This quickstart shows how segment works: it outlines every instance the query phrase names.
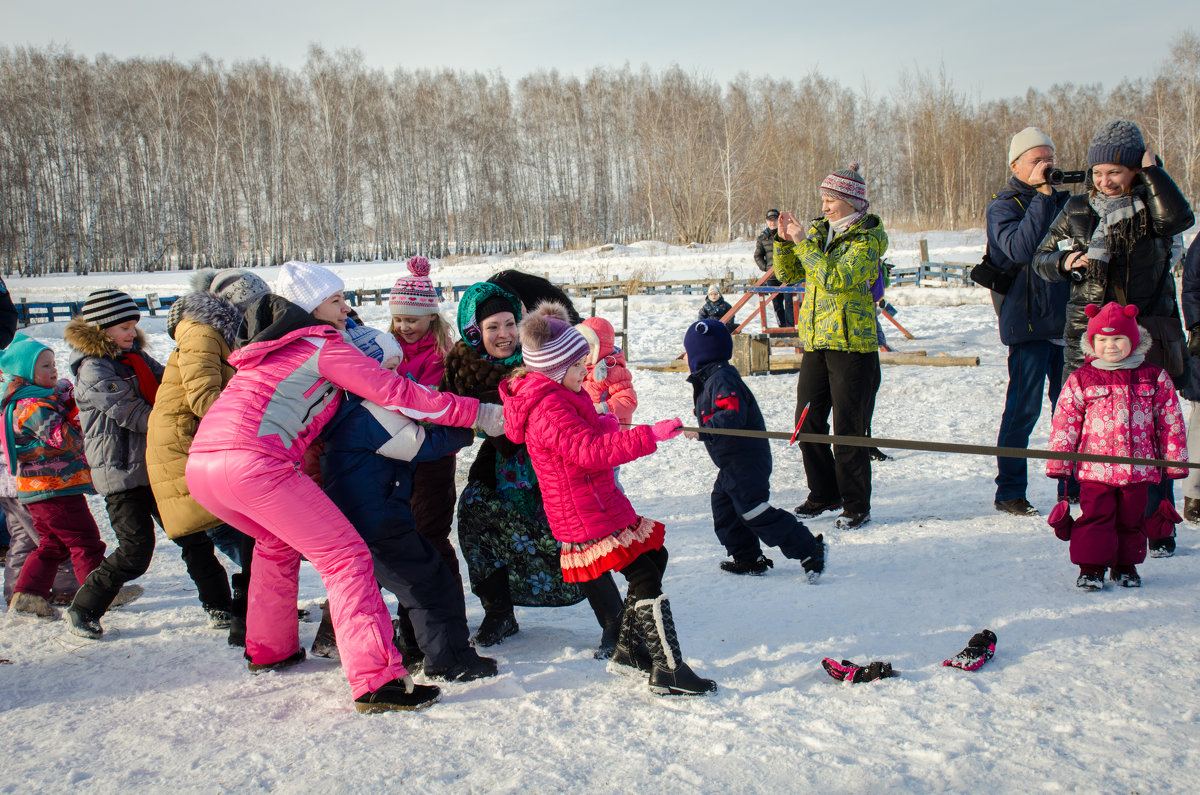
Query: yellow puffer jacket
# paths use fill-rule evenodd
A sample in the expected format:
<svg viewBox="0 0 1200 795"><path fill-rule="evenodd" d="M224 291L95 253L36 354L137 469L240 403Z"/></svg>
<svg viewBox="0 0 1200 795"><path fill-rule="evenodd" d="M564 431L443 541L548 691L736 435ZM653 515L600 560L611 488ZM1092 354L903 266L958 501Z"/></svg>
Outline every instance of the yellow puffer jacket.
<svg viewBox="0 0 1200 795"><path fill-rule="evenodd" d="M227 362L241 314L232 304L210 293L194 293L179 300L185 302L178 325L167 330L176 338L177 347L170 355L148 424L147 464L151 485L166 533L172 539L218 527L222 522L200 506L191 496L186 484L185 473L188 453L201 419L236 372Z"/></svg>
<svg viewBox="0 0 1200 795"><path fill-rule="evenodd" d="M776 239L774 246L775 275L781 282L806 282L805 297L800 311L799 333L806 350L828 350L870 353L878 350L876 317L870 287L878 276L880 259L887 249L888 239L878 215L868 214L825 246L829 229L828 219L814 221L806 239L796 244Z"/></svg>

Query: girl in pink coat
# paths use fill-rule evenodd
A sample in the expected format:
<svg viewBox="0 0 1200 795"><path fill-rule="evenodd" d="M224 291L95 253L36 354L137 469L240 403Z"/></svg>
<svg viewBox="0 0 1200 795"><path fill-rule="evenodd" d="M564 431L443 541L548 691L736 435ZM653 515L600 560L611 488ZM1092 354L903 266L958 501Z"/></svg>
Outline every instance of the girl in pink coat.
<svg viewBox="0 0 1200 795"><path fill-rule="evenodd" d="M1084 309L1090 321L1081 342L1086 361L1065 383L1053 416L1050 449L1056 451L1178 461L1187 461L1186 437L1180 407L1172 381L1163 369L1144 360L1152 341L1149 333L1136 323L1137 307L1110 302L1101 309L1092 303ZM1069 540L1071 561L1081 568L1076 584L1085 591L1102 589L1106 570L1111 567L1111 579L1126 588L1142 585L1136 566L1146 558L1147 537L1175 511L1166 501L1151 517L1145 519L1148 484L1160 482L1160 469L1150 466L1053 460L1047 464L1047 475L1061 479L1074 474L1081 484L1080 501L1083 516L1072 522L1067 502L1060 502L1048 519L1058 535ZM1165 470L1168 478L1184 478L1188 469L1174 466Z"/></svg>
<svg viewBox="0 0 1200 795"><path fill-rule="evenodd" d="M567 582L589 582L612 570L620 571L630 583L613 662L614 669L648 671L650 689L660 695L702 695L716 690L716 682L698 677L682 659L669 603L660 586L667 559L663 524L639 516L614 481L613 468L655 451L658 443L681 433L681 423L677 418L621 431L614 415L598 415L589 396L582 392L589 346L582 334L568 323L564 306L545 302L519 324L525 368L501 384L500 397L505 406L507 438L517 444L525 444L542 489L544 508L554 537L560 542L563 577Z"/></svg>
<svg viewBox="0 0 1200 795"><path fill-rule="evenodd" d="M257 540L249 588L246 651L251 671L284 666L302 661L295 610L301 555L313 564L326 586L341 658L359 712L424 708L440 698L438 688L413 684L392 641L392 625L374 577L370 554L360 535L300 467L304 454L337 410L343 389L413 418L466 428L480 422L495 431L503 423L497 407L481 407L477 401L431 392L382 368L341 337L347 311L339 278L318 266L289 263L283 270L297 304L271 294L250 305L229 362L238 371L203 418L190 451L185 477L193 497L214 515Z"/></svg>

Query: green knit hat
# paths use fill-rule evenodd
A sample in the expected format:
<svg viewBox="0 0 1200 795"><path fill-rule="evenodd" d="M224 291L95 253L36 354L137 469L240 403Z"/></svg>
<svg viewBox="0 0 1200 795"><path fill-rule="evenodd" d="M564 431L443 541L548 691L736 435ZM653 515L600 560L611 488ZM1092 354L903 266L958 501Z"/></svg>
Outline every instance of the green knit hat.
<svg viewBox="0 0 1200 795"><path fill-rule="evenodd" d="M32 384L34 380L34 372L36 361L43 351L52 349L34 339L22 334L17 334L7 348L0 357L0 368L6 376L14 376L19 377Z"/></svg>

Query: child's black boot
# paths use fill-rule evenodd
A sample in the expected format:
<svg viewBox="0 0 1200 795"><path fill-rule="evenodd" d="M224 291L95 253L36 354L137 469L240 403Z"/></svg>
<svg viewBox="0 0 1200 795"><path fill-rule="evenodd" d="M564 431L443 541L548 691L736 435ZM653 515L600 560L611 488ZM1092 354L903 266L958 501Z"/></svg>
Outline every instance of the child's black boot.
<svg viewBox="0 0 1200 795"><path fill-rule="evenodd" d="M652 692L661 695L704 695L718 690L715 681L699 677L683 660L669 602L664 594L656 598L638 601L635 606L638 630L647 643L653 663L653 669L649 678L649 686Z"/></svg>

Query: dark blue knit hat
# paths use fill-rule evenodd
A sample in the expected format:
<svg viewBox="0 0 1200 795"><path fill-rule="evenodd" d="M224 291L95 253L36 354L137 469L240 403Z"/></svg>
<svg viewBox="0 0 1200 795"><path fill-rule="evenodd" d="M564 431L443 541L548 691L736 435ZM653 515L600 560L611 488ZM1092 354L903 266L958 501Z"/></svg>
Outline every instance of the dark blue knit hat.
<svg viewBox="0 0 1200 795"><path fill-rule="evenodd" d="M1137 125L1131 121L1118 119L1105 123L1092 138L1087 154L1087 165L1089 169L1098 164L1114 164L1135 168L1140 167L1145 150L1145 146L1142 134Z"/></svg>
<svg viewBox="0 0 1200 795"><path fill-rule="evenodd" d="M703 319L692 323L685 334L684 344L690 371L694 372L711 363L730 360L732 353L732 336L725 324L715 319Z"/></svg>

